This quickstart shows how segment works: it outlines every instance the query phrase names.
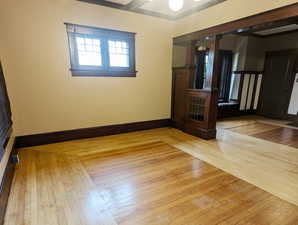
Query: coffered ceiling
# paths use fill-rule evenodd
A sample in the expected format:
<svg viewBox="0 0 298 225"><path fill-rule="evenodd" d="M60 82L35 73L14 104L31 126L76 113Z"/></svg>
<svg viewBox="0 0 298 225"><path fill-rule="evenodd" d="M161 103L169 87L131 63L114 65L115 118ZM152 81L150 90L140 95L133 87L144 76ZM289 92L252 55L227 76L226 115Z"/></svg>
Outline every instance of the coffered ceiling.
<svg viewBox="0 0 298 225"><path fill-rule="evenodd" d="M168 3L169 0L80 0L78 1L86 2L119 9L124 10L130 11L147 15L154 16L171 20L179 19L210 7L225 1L227 0L184 0L184 4L182 9L176 12L170 9Z"/></svg>

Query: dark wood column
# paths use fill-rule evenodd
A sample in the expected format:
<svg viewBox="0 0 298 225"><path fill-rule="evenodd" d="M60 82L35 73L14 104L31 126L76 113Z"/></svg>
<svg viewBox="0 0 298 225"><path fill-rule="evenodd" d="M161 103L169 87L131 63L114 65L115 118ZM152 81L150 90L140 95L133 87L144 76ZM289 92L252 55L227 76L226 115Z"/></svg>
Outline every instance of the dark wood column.
<svg viewBox="0 0 298 225"><path fill-rule="evenodd" d="M196 41L188 42L185 63L185 67L173 68L172 81L172 111L171 115L172 121L172 125L176 128L181 129L179 130L184 130L185 124L185 90L194 87L195 71L194 60L196 48Z"/></svg>
<svg viewBox="0 0 298 225"><path fill-rule="evenodd" d="M220 38L219 36L217 37L209 38L208 44L209 50L209 58L206 76L205 88L208 89L213 90L217 89L218 85L217 86L219 71L219 65L218 67L219 61L219 42Z"/></svg>
<svg viewBox="0 0 298 225"><path fill-rule="evenodd" d="M211 138L215 138L216 136L216 124L217 118L218 96L218 80L220 71L219 62L219 45L220 37L218 36L210 40L209 59L209 65L207 70L206 79L206 89L209 89L211 93L210 102L210 104L208 110L208 114L209 114L207 122L206 132L207 132L209 137Z"/></svg>
<svg viewBox="0 0 298 225"><path fill-rule="evenodd" d="M188 88L194 88L195 82L195 63L194 65L195 61L196 47L196 41L191 41L187 47L186 62L186 68L188 72L189 81L188 86Z"/></svg>
<svg viewBox="0 0 298 225"><path fill-rule="evenodd" d="M175 127L195 136L205 139L211 139L216 137L217 104L218 96L217 79L218 81L219 67L218 63L219 57L219 38L215 36L207 39L202 38L199 43L202 42L202 48L208 52L208 63L204 72L204 89L196 89L195 85L196 67L195 59L198 52L197 41L192 41L188 43L187 50L186 63L185 67L179 68L174 68L173 73L172 109L172 119L174 127ZM205 58L199 60L204 60L205 64ZM203 76L201 72L199 76Z"/></svg>
<svg viewBox="0 0 298 225"><path fill-rule="evenodd" d="M186 112L185 115L185 132L186 132L204 139L211 139L216 138L216 128L217 112L218 90L217 85L219 73L219 68L218 64L219 56L219 37L211 37L206 41L208 49L208 61L206 73L204 89L194 89L192 88L185 91Z"/></svg>

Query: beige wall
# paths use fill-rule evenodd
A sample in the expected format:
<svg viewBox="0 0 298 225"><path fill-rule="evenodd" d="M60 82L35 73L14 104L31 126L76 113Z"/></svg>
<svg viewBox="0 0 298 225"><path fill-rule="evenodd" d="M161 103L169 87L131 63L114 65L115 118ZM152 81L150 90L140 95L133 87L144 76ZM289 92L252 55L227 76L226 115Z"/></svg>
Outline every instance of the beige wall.
<svg viewBox="0 0 298 225"><path fill-rule="evenodd" d="M276 8L280 7L297 2L296 0L228 0L224 2L192 15L182 19L178 20L175 26L174 36L178 36L184 34L196 31L213 26L245 17Z"/></svg>
<svg viewBox="0 0 298 225"><path fill-rule="evenodd" d="M106 125L169 118L170 114L172 43L172 33L173 23L166 20L80 2L73 0L28 0L24 1L14 0L6 0L1 2L0 13L0 57L2 61L12 106L15 134L20 135ZM70 65L66 30L63 22L74 23L122 30L136 33L136 68L138 72L136 78L81 77L72 77L69 71Z"/></svg>

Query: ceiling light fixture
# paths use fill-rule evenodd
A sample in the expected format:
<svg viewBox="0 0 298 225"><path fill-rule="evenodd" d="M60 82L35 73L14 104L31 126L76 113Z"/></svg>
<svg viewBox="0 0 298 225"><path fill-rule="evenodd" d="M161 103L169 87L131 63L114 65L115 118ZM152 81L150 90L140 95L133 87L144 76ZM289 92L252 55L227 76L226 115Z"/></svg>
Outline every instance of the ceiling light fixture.
<svg viewBox="0 0 298 225"><path fill-rule="evenodd" d="M181 8L182 10L182 8L184 4L184 0L169 0L168 5L169 3L169 8L173 11L179 11Z"/></svg>

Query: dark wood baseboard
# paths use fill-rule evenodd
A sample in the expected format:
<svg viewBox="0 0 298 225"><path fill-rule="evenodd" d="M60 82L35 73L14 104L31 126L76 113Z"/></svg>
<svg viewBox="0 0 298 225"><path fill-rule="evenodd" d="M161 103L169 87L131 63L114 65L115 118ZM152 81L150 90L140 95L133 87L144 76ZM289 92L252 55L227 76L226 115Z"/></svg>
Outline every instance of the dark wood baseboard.
<svg viewBox="0 0 298 225"><path fill-rule="evenodd" d="M13 179L15 167L15 164L12 159L15 154L16 156L17 152L15 146L16 142L15 141L11 152L9 158L8 162L6 166L4 174L1 182L0 191L0 225L3 225L4 223L5 214L7 206L9 196Z"/></svg>
<svg viewBox="0 0 298 225"><path fill-rule="evenodd" d="M95 137L112 135L136 131L151 129L171 126L171 119L160 119L162 120L157 120L138 122L115 125L97 127L87 128L54 132L22 136L16 137L16 147L18 148L34 146L54 143L73 140L87 138L91 138Z"/></svg>
<svg viewBox="0 0 298 225"><path fill-rule="evenodd" d="M222 111L218 112L218 116L217 119L222 119L232 117L244 116L253 115L257 114L257 111L255 110L242 110L236 109L238 110Z"/></svg>
<svg viewBox="0 0 298 225"><path fill-rule="evenodd" d="M184 122L180 121L176 121L172 120L172 127L174 127L175 128L183 131L185 129L184 126L185 126Z"/></svg>

